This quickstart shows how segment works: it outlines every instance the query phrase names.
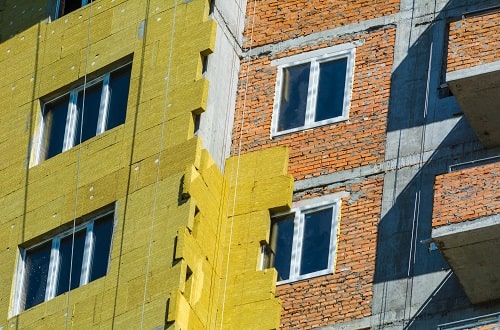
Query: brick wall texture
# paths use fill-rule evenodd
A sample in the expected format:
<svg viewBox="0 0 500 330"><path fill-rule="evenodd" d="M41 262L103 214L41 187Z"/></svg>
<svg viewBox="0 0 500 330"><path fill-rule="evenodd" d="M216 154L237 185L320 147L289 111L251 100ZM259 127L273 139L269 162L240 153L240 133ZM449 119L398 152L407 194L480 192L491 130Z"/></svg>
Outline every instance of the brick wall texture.
<svg viewBox="0 0 500 330"><path fill-rule="evenodd" d="M244 153L276 146L287 146L289 150L289 173L297 180L302 180L384 161L391 72L394 57L395 27L389 25L371 30L322 38L316 42L301 43L293 41L291 46L279 52L260 55L242 63L233 133L232 154ZM330 187L320 187L294 194L295 201L342 191L350 193L348 197L342 199L340 222L334 273L327 275L278 286L276 292L282 302L281 329L306 329L363 318L371 315L372 287L374 276L377 229L381 211L383 175L374 177L362 178L353 183L344 183ZM271 65L271 61L306 52L347 43L356 43L352 89L348 120L270 138L278 67ZM348 2L336 0L287 1L266 0L257 2L250 2L247 9L248 19L246 34L247 46L258 47L394 13L399 9L399 1L360 1Z"/></svg>
<svg viewBox="0 0 500 330"><path fill-rule="evenodd" d="M371 315L372 288L375 266L377 226L380 217L383 176L369 178L334 189L322 188L306 192L296 198L304 199L332 193L339 191L346 191L350 193L350 197L342 199L339 236L338 234L335 272L329 275L318 277L303 281L277 286L277 294L282 299L283 309L281 319L281 328L286 329L309 329L330 324L345 322Z"/></svg>
<svg viewBox="0 0 500 330"><path fill-rule="evenodd" d="M290 149L289 173L299 180L384 161L384 152L391 71L394 49L395 29L390 27L379 31L340 38L310 46L292 49L277 55L255 59L244 63L242 67L233 136L233 154L240 152L244 153L278 145L287 145ZM273 60L308 51L359 40L364 40L364 44L356 48L355 63L352 95L348 120L324 126L270 138L277 68L269 63Z"/></svg>
<svg viewBox="0 0 500 330"><path fill-rule="evenodd" d="M458 21L450 23L449 32L449 38L447 64L447 71L450 72L496 61L500 61L500 26L498 23L500 19L500 12L485 15L468 17Z"/></svg>
<svg viewBox="0 0 500 330"><path fill-rule="evenodd" d="M486 165L450 173L437 176L435 182L433 214L432 224L434 228L449 224L458 223L472 220L491 215L500 213L500 197L498 194L498 188L499 176L498 163Z"/></svg>
<svg viewBox="0 0 500 330"><path fill-rule="evenodd" d="M333 0L311 0L307 1L299 0L286 1L280 0L263 0L261 1L249 1L247 8L247 24L245 36L247 46L255 47L298 37L358 22L365 20L392 14L399 10L399 0L359 0L355 1Z"/></svg>

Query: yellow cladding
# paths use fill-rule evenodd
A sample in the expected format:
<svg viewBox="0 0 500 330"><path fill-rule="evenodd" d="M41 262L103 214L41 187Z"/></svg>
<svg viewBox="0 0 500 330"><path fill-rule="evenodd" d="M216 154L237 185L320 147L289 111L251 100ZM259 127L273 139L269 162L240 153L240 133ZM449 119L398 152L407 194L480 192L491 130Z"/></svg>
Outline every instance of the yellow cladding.
<svg viewBox="0 0 500 330"><path fill-rule="evenodd" d="M202 152L200 167L188 166L185 171L182 194L189 197L196 206L198 213L195 217L193 228L181 227L178 232L176 254L176 259L182 259L183 272L187 274L179 292L174 292L175 303L170 305L169 320L174 321L178 329L197 329L197 323L191 320L201 320L206 326L227 329L273 329L279 327L280 303L274 295L277 275L274 269L261 270L259 266L261 243L269 239L271 209L286 209L290 207L293 185L293 180L287 173L288 150L282 147L230 158L225 165L226 172L223 179L207 152ZM186 308L186 301L190 307Z"/></svg>
<svg viewBox="0 0 500 330"><path fill-rule="evenodd" d="M259 269L260 243L269 239L269 211L290 208L293 183L287 172L288 153L284 147L228 159L223 175L194 133L193 115L205 111L208 94L208 81L201 76L202 57L214 52L216 25L209 17L209 0L98 0L56 20L44 20L48 1L0 0L0 71L0 211L0 315L0 328L33 329L95 329L164 328L166 324L178 329L226 328L279 328L280 303L274 296L276 271ZM14 315L13 310L20 250L45 240L100 210L115 208L115 222L108 273L103 277ZM63 94L128 62L133 62L125 123L51 158L36 164L34 160L36 141L40 134L43 102ZM7 15L18 18L10 28L4 29Z"/></svg>

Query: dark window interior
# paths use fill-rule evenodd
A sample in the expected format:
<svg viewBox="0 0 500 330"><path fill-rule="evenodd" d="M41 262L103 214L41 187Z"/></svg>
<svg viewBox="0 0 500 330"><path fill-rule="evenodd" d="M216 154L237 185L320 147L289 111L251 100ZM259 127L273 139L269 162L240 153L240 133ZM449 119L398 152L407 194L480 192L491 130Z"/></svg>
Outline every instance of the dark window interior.
<svg viewBox="0 0 500 330"><path fill-rule="evenodd" d="M73 236L72 234L61 239L59 253L60 251L60 265L56 295L59 295L79 286L80 282L80 276L82 267L84 247L85 245L85 230L81 230L75 233L73 252L73 259L71 259ZM71 268L71 286L70 283L70 270Z"/></svg>
<svg viewBox="0 0 500 330"><path fill-rule="evenodd" d="M67 118L69 99L69 94L45 104L44 113L45 134L49 137L46 142L46 158L49 158L62 152Z"/></svg>
<svg viewBox="0 0 500 330"><path fill-rule="evenodd" d="M111 239L113 231L113 214L111 213L95 222L93 232L95 240L94 253L93 257L90 277L89 281L92 281L106 275L108 269L108 265L110 253Z"/></svg>
<svg viewBox="0 0 500 330"><path fill-rule="evenodd" d="M61 17L82 7L82 1L80 0L60 0L58 11L58 16L56 17Z"/></svg>
<svg viewBox="0 0 500 330"><path fill-rule="evenodd" d="M35 248L31 249L26 252L26 277L27 287L25 293L25 310L44 301L47 282L51 249L51 242L47 242Z"/></svg>
<svg viewBox="0 0 500 330"><path fill-rule="evenodd" d="M280 102L279 114L278 131L281 131L295 128L303 126L305 122L305 116L306 112L308 91L310 68L310 63L308 63L285 68L284 67L282 74L282 86Z"/></svg>
<svg viewBox="0 0 500 330"><path fill-rule="evenodd" d="M306 274L326 269L328 265L330 241L333 210L331 207L327 209L321 210L305 214L304 230L302 242L302 250L300 270L300 275Z"/></svg>
<svg viewBox="0 0 500 330"><path fill-rule="evenodd" d="M79 119L75 134L75 145L85 141L97 135L96 132L99 115L102 87L102 82L90 86L78 93L78 101L77 105L79 112ZM83 125L79 126L83 117ZM81 133L81 140L80 137L80 131Z"/></svg>
<svg viewBox="0 0 500 330"><path fill-rule="evenodd" d="M272 235L271 233L272 247L275 255L274 266L277 269L280 280L287 280L290 276L290 270L292 253L292 249L294 229L294 214L290 214L277 219L273 222Z"/></svg>
<svg viewBox="0 0 500 330"><path fill-rule="evenodd" d="M110 82L109 84L111 97L110 100L110 107L107 122L106 129L111 129L125 122L126 113L129 90L131 75L131 69L132 63L122 68L111 73Z"/></svg>
<svg viewBox="0 0 500 330"><path fill-rule="evenodd" d="M343 111L344 94L345 88L347 64L347 58L343 58L338 60L326 62L320 64L320 70L318 92L315 115L315 121L320 121L341 116Z"/></svg>

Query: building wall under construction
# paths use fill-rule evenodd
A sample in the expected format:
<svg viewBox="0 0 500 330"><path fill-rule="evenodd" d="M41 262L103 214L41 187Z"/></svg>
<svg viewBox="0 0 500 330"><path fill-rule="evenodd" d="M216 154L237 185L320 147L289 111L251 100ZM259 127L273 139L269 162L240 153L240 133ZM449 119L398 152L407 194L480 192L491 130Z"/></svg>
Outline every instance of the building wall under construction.
<svg viewBox="0 0 500 330"><path fill-rule="evenodd" d="M33 13L52 4L2 1L2 42L0 46L1 90L0 152L2 156L0 194L1 269L0 302L0 328L36 329L61 328L164 328L195 329L216 327L233 328L243 324L254 327L256 313L260 314L258 329L279 327L280 304L274 293L276 273L258 268L262 242L269 238L269 210L285 210L290 207L293 182L287 171L287 148L280 148L230 159L223 175L220 158L215 162L196 133L196 117L207 109L209 82L204 76L204 58L214 52L217 24L210 16L210 3L206 1L130 1L99 0L55 19L42 14L31 14L26 22L19 13ZM104 210L113 214L113 230L107 268L104 276L55 295L47 289L41 300L28 308L24 278L30 267L22 254L47 241L52 243L51 255L63 248L53 244L65 232L87 223ZM68 112L76 110L85 121L85 105L72 100L91 92L95 80L111 88L114 70L131 62L125 121L84 141L74 141L68 135L85 133L69 129L71 122L65 121L63 150L51 155L52 134L58 134L50 123L49 106L69 97ZM3 29L14 16L18 18L11 28ZM101 94L100 119L104 100L112 96ZM49 270L47 288L56 272ZM89 110L92 101L84 96Z"/></svg>

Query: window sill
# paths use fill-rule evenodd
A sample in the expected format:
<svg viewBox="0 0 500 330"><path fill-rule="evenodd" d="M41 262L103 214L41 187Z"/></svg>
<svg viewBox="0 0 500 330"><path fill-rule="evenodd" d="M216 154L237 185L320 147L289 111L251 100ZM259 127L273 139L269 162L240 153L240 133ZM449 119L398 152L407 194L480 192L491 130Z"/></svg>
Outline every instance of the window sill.
<svg viewBox="0 0 500 330"><path fill-rule="evenodd" d="M276 137L293 133L299 132L324 126L335 123L347 121L349 119L348 116L341 116L343 117L338 117L321 121L320 122L316 122L313 124L309 125L281 131L277 132L272 132L270 137L272 139Z"/></svg>
<svg viewBox="0 0 500 330"><path fill-rule="evenodd" d="M321 270L323 271L318 271L313 273L307 274L291 279L284 280L280 281L277 281L276 285L278 286L288 284L292 284L300 282L322 276L334 274L334 271L330 270Z"/></svg>

